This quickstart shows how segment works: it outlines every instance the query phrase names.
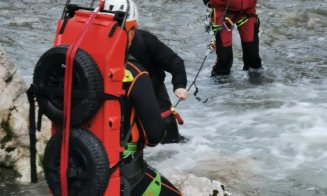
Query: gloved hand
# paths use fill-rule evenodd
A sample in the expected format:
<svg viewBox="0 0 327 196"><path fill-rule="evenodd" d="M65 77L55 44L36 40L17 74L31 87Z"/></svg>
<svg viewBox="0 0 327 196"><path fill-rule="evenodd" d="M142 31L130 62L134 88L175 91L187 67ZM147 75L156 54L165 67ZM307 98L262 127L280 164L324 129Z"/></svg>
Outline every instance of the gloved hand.
<svg viewBox="0 0 327 196"><path fill-rule="evenodd" d="M188 97L188 91L184 88L179 88L174 91L174 92L176 96L177 97L183 100L187 99Z"/></svg>

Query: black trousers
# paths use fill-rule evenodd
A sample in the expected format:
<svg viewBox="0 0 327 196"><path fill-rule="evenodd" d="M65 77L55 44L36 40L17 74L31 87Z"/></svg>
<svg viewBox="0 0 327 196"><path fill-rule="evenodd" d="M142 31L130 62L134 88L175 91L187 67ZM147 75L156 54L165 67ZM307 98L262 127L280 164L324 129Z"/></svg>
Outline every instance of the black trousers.
<svg viewBox="0 0 327 196"><path fill-rule="evenodd" d="M162 83L155 87L155 93L161 112L164 112L170 109L172 105L171 101L168 94L165 84L162 81ZM167 142L174 140L178 140L180 136L178 126L174 115L172 114L164 118L165 123L167 132L167 134L164 141Z"/></svg>

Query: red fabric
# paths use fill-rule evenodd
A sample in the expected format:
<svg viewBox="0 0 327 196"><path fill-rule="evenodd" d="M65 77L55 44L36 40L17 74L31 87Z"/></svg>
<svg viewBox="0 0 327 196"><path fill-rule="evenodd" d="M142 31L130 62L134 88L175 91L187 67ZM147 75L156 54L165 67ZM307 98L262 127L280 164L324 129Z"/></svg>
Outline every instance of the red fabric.
<svg viewBox="0 0 327 196"><path fill-rule="evenodd" d="M180 114L176 112L175 114L174 114L176 119L178 123L178 124L183 125L184 123L184 122L180 115L178 115Z"/></svg>
<svg viewBox="0 0 327 196"><path fill-rule="evenodd" d="M179 125L180 123L180 125L184 124L184 122L179 113L174 110L173 112L171 109L169 109L166 111L161 113L161 117L163 118L167 117L171 114L173 114L175 117Z"/></svg>
<svg viewBox="0 0 327 196"><path fill-rule="evenodd" d="M220 10L224 10L226 8L228 1L229 3L229 10L232 11L243 11L251 9L256 7L257 0L210 0L210 5Z"/></svg>
<svg viewBox="0 0 327 196"><path fill-rule="evenodd" d="M99 11L99 7L90 17L90 20L86 23L84 28L79 38L76 43L70 46L67 51L66 56L66 65L64 85L64 130L62 138L61 152L60 171L61 192L62 196L68 196L67 172L68 164L69 141L70 127L71 102L72 80L73 70L73 66L74 58L79 46L90 26L94 20L96 16Z"/></svg>
<svg viewBox="0 0 327 196"><path fill-rule="evenodd" d="M172 115L172 113L171 109L169 109L166 111L161 113L161 117L163 118L168 117L171 113Z"/></svg>
<svg viewBox="0 0 327 196"><path fill-rule="evenodd" d="M254 26L257 21L257 18L255 17L249 17L247 22L245 23L238 29L241 40L241 42L253 42L254 40L254 30L255 30ZM223 30L220 35L223 46L224 47L228 47L232 46L232 31ZM235 20L234 22L236 22Z"/></svg>
<svg viewBox="0 0 327 196"><path fill-rule="evenodd" d="M254 27L257 22L257 18L255 17L249 17L247 22L238 29L240 34L241 42L254 42L255 27L254 29Z"/></svg>
<svg viewBox="0 0 327 196"><path fill-rule="evenodd" d="M253 42L254 38L254 26L257 21L257 17L248 17L248 21L239 28L239 32L241 39L242 42ZM225 29L221 31L220 36L223 46L224 47L228 47L232 46L232 31L228 31ZM226 18L227 17L228 17L232 20L234 24L241 18L246 16L246 14L237 12L227 12ZM224 10L216 9L215 10L213 16L212 14L213 19L215 22L215 24L220 24L222 20L222 18L224 14ZM248 10L245 12L248 14L253 14L257 13L255 8L252 8ZM232 3L236 0L231 0Z"/></svg>

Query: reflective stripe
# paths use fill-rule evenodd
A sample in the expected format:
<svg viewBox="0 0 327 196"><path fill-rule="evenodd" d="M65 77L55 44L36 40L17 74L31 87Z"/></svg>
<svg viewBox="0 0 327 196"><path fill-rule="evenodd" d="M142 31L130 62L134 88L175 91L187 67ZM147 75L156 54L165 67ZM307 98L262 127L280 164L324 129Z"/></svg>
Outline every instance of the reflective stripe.
<svg viewBox="0 0 327 196"><path fill-rule="evenodd" d="M240 27L248 21L248 18L246 17L244 17L242 18L236 22L237 27Z"/></svg>
<svg viewBox="0 0 327 196"><path fill-rule="evenodd" d="M143 196L159 196L161 191L161 178L160 173L156 171L156 176L149 185L145 191L142 195Z"/></svg>

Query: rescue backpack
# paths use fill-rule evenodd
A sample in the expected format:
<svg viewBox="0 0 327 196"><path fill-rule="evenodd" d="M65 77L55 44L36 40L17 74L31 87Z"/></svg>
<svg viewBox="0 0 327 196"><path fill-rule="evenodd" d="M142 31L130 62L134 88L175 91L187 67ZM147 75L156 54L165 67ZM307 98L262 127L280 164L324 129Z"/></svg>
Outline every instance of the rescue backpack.
<svg viewBox="0 0 327 196"><path fill-rule="evenodd" d="M120 166L121 156L124 150L123 124L124 116L122 107L125 94L123 87L123 83L127 45L127 35L125 27L127 13L118 11L114 12L104 11L102 3L96 10L72 4L66 4L62 18L58 21L54 46L41 56L36 65L31 86L27 92L30 104L30 140L31 162L31 182L37 182L36 161L36 142L35 131L41 129L42 113L52 121L51 137L44 152L43 164L45 177L51 193L55 195L120 195L121 191ZM38 108L37 120L35 112Z"/></svg>

